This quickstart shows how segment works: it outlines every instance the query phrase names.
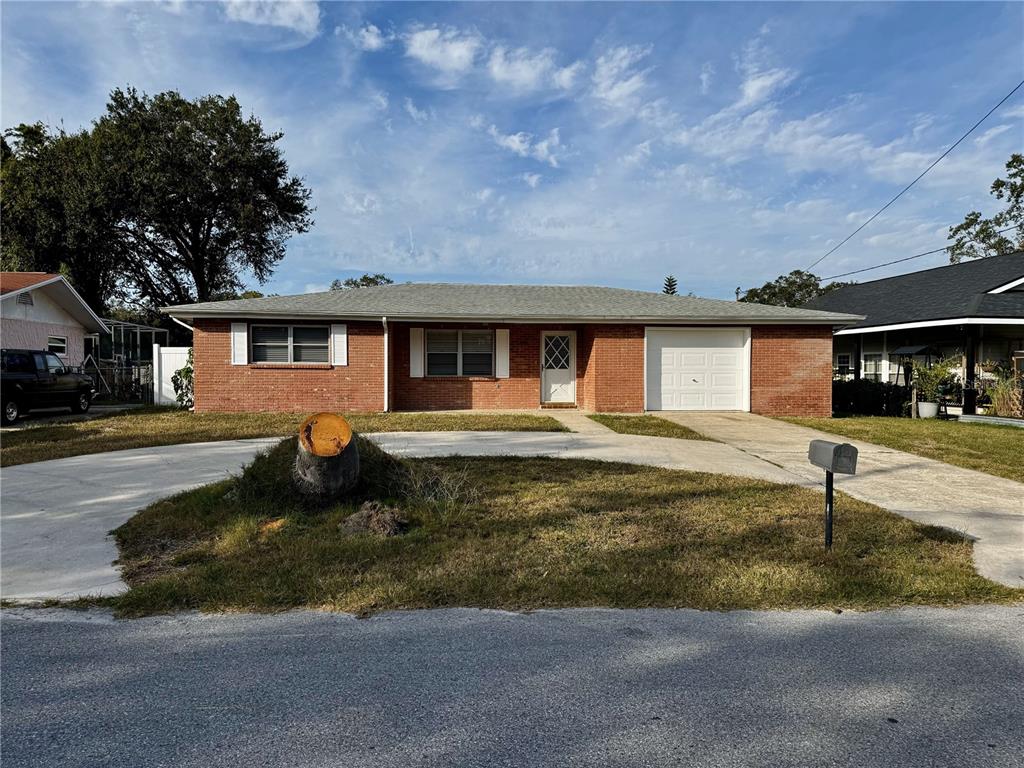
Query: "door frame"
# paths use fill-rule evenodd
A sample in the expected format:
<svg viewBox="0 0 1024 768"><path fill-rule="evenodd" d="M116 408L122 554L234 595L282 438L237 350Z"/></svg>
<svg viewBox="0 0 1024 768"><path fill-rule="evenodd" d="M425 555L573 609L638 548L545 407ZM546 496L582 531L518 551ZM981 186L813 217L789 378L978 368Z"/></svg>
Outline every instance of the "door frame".
<svg viewBox="0 0 1024 768"><path fill-rule="evenodd" d="M649 412L648 393L648 359L649 337L649 331L687 331L710 330L732 330L743 331L743 357L744 363L742 397L742 407L740 412L751 412L752 360L752 337L751 326L727 325L680 325L678 326L645 326L644 331L643 360L643 387L644 411Z"/></svg>
<svg viewBox="0 0 1024 768"><path fill-rule="evenodd" d="M544 400L545 385L544 381L545 369L545 337L550 336L568 335L570 339L570 371L572 375L572 397L571 404L575 405L577 401L576 336L576 330L542 330L540 334L539 355L539 404L551 404L556 402Z"/></svg>

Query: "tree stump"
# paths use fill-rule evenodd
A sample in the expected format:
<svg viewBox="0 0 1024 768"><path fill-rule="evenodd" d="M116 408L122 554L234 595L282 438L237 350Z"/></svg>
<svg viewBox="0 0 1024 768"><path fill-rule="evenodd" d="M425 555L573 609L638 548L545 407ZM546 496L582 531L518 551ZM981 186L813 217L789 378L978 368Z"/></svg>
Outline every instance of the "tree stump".
<svg viewBox="0 0 1024 768"><path fill-rule="evenodd" d="M354 433L344 417L331 413L319 413L307 418L300 427L294 470L296 484L304 494L322 499L335 498L350 490L357 484L359 477L359 455Z"/></svg>

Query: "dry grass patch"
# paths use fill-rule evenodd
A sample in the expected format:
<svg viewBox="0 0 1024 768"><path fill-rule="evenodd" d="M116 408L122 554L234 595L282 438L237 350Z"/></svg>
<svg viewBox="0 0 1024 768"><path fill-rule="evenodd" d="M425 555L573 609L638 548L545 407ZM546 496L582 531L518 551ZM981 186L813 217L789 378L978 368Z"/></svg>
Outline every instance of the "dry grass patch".
<svg viewBox="0 0 1024 768"><path fill-rule="evenodd" d="M334 609L366 614L382 610L466 606L511 609L572 606L734 608L878 607L1020 601L1024 593L982 579L973 570L970 543L953 533L921 526L840 494L838 498L836 546L830 555L822 549L821 494L805 489L731 477L578 460L487 458L399 461L361 440L364 480L351 501L309 511L290 489L288 479L295 442L287 441L259 459L239 478L187 492L149 507L116 531L129 592L111 601L126 616L178 610L276 610L301 607ZM399 509L408 525L400 535L347 534L338 526L370 499Z"/></svg>
<svg viewBox="0 0 1024 768"><path fill-rule="evenodd" d="M877 444L955 465L1024 483L1024 430L1017 427L931 419L916 419L889 417L848 417L825 419L803 418L786 418L789 422L853 439Z"/></svg>
<svg viewBox="0 0 1024 768"><path fill-rule="evenodd" d="M699 433L684 426L668 420L649 415L592 414L589 418L619 433L682 439L705 440L711 440Z"/></svg>
<svg viewBox="0 0 1024 768"><path fill-rule="evenodd" d="M71 456L135 448L174 444L289 435L297 433L299 426L308 413L196 413L174 408L149 408L133 410L86 421L43 425L4 433L0 445L0 465L8 466ZM422 431L567 431L562 424L549 416L529 414L388 413L384 414L345 414L354 429L360 432Z"/></svg>

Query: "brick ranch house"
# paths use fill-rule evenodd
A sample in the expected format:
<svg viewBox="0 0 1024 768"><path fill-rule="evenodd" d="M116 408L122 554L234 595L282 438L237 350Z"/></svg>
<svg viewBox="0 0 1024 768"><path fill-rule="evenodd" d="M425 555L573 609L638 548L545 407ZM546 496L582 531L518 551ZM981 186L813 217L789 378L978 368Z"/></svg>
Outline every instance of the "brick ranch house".
<svg viewBox="0 0 1024 768"><path fill-rule="evenodd" d="M775 415L831 416L832 330L859 321L861 316L598 287L582 287L408 283L310 294L202 303L164 308L164 312L194 328L194 389L196 411L385 411L575 407L585 411L730 410Z"/></svg>

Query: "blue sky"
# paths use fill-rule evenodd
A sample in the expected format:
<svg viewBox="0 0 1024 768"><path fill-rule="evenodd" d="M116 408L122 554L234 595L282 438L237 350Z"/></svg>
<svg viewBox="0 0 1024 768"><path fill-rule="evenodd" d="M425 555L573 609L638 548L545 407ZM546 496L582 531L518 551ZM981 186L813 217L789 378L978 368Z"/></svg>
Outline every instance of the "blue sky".
<svg viewBox="0 0 1024 768"><path fill-rule="evenodd" d="M677 275L682 290L722 298L814 261L899 190L1024 77L1024 3L709 4L390 4L226 2L2 3L2 125L38 120L74 129L99 116L113 87L234 95L271 130L282 130L285 157L314 191L316 226L295 239L266 290L285 294L323 289L334 277L381 271L399 280L599 284L657 290L667 272ZM1012 151L1024 151L1024 95L1022 90L899 202L816 270L827 276L946 245L945 230L972 208L993 211L988 189ZM865 279L944 263L941 255L861 276Z"/></svg>

